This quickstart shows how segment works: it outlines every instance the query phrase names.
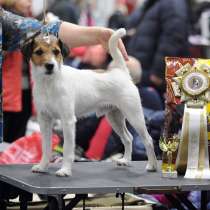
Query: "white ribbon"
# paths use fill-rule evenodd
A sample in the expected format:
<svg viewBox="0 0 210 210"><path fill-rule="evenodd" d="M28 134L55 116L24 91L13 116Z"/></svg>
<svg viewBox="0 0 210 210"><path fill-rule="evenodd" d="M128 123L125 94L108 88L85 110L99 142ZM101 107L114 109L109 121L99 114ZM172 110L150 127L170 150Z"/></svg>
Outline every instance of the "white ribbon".
<svg viewBox="0 0 210 210"><path fill-rule="evenodd" d="M188 153L187 168L186 173L184 177L186 178L193 179L210 179L209 161L208 148L207 127L206 109L205 108L188 108L185 104L185 113L189 115L189 121L183 123L188 123L188 130L182 131L183 132L188 132ZM201 152L204 152L204 156L203 158L202 156ZM204 160L200 160L201 156ZM200 166L202 168L199 168L199 164Z"/></svg>

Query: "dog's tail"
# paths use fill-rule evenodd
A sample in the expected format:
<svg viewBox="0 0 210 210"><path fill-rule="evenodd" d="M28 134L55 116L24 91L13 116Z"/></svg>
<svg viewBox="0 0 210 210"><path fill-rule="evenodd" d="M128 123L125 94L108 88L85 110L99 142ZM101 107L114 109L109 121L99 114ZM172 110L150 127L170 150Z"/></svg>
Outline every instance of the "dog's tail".
<svg viewBox="0 0 210 210"><path fill-rule="evenodd" d="M123 28L119 29L113 33L109 41L109 51L113 60L114 64L119 67L123 69L124 70L128 71L126 65L126 63L121 52L120 51L118 47L119 39L124 36L125 36L126 32L127 31Z"/></svg>

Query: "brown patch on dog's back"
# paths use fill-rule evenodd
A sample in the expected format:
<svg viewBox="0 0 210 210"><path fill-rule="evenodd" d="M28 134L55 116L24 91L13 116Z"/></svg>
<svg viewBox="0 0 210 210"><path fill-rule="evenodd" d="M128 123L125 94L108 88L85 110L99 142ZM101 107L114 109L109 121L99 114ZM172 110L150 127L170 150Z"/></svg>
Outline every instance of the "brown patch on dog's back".
<svg viewBox="0 0 210 210"><path fill-rule="evenodd" d="M59 46L59 42L57 38L53 36L49 36L47 37L43 35L39 35L34 41L33 49L32 51L32 55L31 59L34 64L38 66L42 66L44 64L48 62L54 57L57 61L59 63L63 62L63 58L61 52L61 50Z"/></svg>

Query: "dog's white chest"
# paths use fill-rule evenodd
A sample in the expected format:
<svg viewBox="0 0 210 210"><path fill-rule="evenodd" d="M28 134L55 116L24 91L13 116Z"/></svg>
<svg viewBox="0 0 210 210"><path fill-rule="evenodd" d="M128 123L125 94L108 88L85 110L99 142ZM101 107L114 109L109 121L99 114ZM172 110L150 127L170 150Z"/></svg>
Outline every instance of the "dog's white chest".
<svg viewBox="0 0 210 210"><path fill-rule="evenodd" d="M53 118L59 118L59 95L61 94L58 88L51 84L46 82L47 83L45 83L38 85L35 86L33 92L36 106L38 111L43 114L46 114Z"/></svg>

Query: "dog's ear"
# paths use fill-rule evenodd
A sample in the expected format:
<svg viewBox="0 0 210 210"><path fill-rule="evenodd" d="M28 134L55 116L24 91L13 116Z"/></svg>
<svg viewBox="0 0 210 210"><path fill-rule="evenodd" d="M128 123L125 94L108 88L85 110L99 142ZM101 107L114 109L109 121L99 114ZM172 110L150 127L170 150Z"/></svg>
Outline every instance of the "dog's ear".
<svg viewBox="0 0 210 210"><path fill-rule="evenodd" d="M69 56L70 51L68 47L59 39L59 42L58 40L59 44L58 42L59 46L61 50L62 56L65 58Z"/></svg>
<svg viewBox="0 0 210 210"><path fill-rule="evenodd" d="M34 39L31 40L26 43L25 42L21 48L21 51L23 55L25 60L30 61L30 59L32 55L33 51Z"/></svg>

